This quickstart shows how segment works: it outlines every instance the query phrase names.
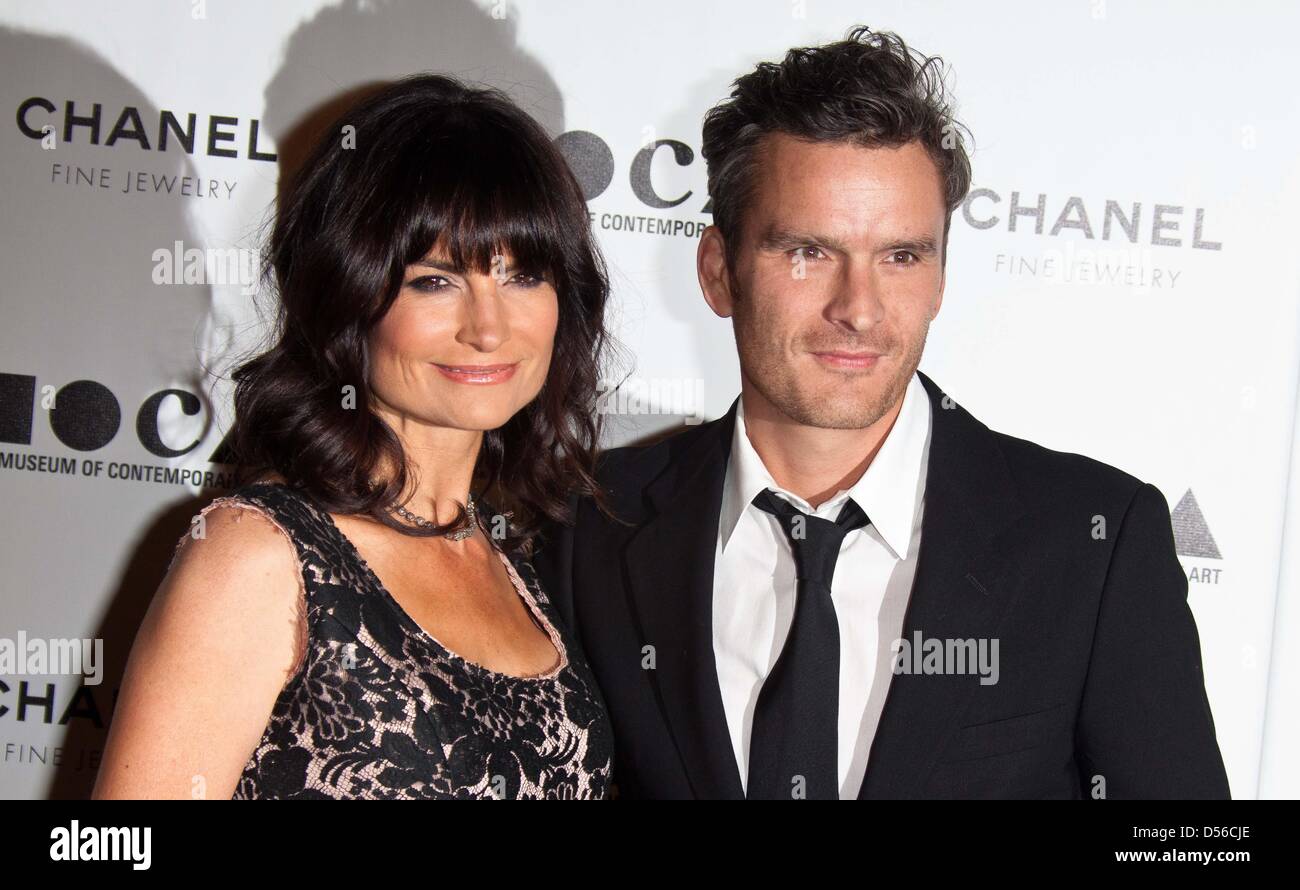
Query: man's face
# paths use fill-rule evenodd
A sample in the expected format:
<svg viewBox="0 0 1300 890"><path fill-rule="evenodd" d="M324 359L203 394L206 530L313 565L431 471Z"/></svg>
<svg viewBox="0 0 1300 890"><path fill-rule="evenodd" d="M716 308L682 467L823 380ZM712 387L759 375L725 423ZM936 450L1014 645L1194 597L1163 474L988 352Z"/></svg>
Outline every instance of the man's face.
<svg viewBox="0 0 1300 890"><path fill-rule="evenodd" d="M895 148L867 148L849 143L808 142L780 133L765 135L757 150L754 190L728 275L721 264L721 235L711 228L700 251L700 271L707 298L717 314L732 317L742 374L758 395L799 425L858 430L874 424L897 403L919 363L930 323L940 308L944 282L941 252L946 212L937 166L918 142Z"/></svg>

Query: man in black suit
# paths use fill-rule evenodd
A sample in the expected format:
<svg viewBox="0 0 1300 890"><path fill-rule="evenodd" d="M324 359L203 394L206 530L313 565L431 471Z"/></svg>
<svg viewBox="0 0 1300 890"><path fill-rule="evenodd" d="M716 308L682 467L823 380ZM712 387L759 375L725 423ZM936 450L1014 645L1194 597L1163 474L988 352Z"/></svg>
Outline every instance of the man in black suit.
<svg viewBox="0 0 1300 890"><path fill-rule="evenodd" d="M616 733L616 787L627 798L1225 798L1228 787L1203 682L1199 641L1175 549L1167 503L1158 489L1108 465L991 431L917 370L929 325L941 306L950 216L969 188L969 162L944 94L937 61L914 54L896 35L855 29L844 41L790 52L782 64L760 64L705 120L704 143L715 222L700 239L697 268L705 298L717 315L733 319L743 390L724 416L648 446L614 449L603 456L597 474L608 503L574 499L574 524L551 527L535 560L544 584L582 645L600 684Z"/></svg>

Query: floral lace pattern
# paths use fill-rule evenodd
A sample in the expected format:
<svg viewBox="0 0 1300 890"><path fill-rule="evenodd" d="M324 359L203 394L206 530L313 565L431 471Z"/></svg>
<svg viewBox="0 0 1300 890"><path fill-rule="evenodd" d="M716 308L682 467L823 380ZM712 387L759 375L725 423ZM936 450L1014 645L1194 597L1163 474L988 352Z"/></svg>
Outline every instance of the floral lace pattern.
<svg viewBox="0 0 1300 890"><path fill-rule="evenodd" d="M448 651L403 611L329 515L305 494L275 482L246 485L219 502L249 505L265 513L293 542L301 567L306 613L305 653L278 697L267 726L241 776L233 798L438 799L475 798L599 798L607 796L612 762L612 734L597 685L525 558L498 551L517 590L561 654L558 666L544 674L524 678L494 672Z"/></svg>

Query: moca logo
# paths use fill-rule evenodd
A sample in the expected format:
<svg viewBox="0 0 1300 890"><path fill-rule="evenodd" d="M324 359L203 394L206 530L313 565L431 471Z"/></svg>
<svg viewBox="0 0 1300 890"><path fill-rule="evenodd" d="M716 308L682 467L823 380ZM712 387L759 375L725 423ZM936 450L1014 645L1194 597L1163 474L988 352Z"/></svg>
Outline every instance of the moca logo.
<svg viewBox="0 0 1300 890"><path fill-rule="evenodd" d="M115 438L121 426L122 410L119 400L109 388L94 380L84 379L71 382L56 390L51 386L42 387L40 405L47 413L51 431L62 444L76 451L94 451L105 446ZM138 441L151 454L165 458L175 458L191 452L200 445L201 437L179 448L168 445L160 435L159 416L164 404L174 399L186 416L197 416L204 408L198 395L185 390L168 388L157 391L146 398L135 413L135 430ZM35 411L37 405L36 376L0 372L0 443L30 445Z"/></svg>
<svg viewBox="0 0 1300 890"><path fill-rule="evenodd" d="M589 201L601 195L613 181L616 166L613 152L603 138L589 131L573 130L562 134L555 139L555 145L564 156L581 187L585 199ZM634 194L641 203L654 209L666 209L681 205L693 195L693 189L672 197L661 196L656 190L651 180L651 168L657 152L663 149L670 149L675 165L686 168L694 163L696 153L690 146L678 140L654 138L652 133L645 133L646 137L633 157L628 173L629 184ZM699 212L712 214L711 199L707 199Z"/></svg>

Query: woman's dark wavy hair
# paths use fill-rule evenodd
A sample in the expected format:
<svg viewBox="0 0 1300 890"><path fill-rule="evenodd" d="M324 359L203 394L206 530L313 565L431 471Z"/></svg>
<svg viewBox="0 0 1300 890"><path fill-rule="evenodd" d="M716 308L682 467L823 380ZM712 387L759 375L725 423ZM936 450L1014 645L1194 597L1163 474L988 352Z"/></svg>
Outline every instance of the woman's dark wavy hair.
<svg viewBox="0 0 1300 890"><path fill-rule="evenodd" d="M963 202L971 182L971 166L962 134L970 131L954 119L952 101L944 82L941 56L928 57L911 48L895 33L857 26L843 40L819 46L790 49L780 63L763 62L733 82L733 93L706 113L701 150L706 162L714 222L723 236L729 266L733 267L745 213L753 193L757 149L763 135L778 132L818 142L847 141L867 147L896 147L917 140L933 159L942 181L947 212L942 255L945 261L952 212Z"/></svg>
<svg viewBox="0 0 1300 890"><path fill-rule="evenodd" d="M398 436L370 407L368 334L387 312L403 284L406 268L441 242L456 266L489 274L493 256L508 251L521 269L547 278L558 294L558 320L550 369L538 396L500 428L485 432L474 475L483 492L496 492L514 510L501 545L528 549L546 518L567 522L569 494L588 495L606 509L592 472L600 425L595 410L605 332L604 310L609 290L606 268L593 238L581 188L545 130L499 90L469 86L449 77L422 73L390 84L359 102L327 129L281 196L263 269L279 298L272 347L233 371L235 420L228 438L242 481L273 468L293 487L306 491L331 513L364 514L411 536L434 535L468 526L463 504L452 522L435 528L416 529L389 516L412 474ZM397 470L379 485L370 481L384 465Z"/></svg>

